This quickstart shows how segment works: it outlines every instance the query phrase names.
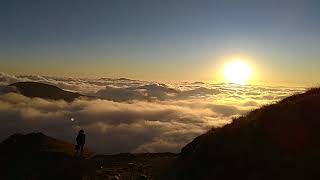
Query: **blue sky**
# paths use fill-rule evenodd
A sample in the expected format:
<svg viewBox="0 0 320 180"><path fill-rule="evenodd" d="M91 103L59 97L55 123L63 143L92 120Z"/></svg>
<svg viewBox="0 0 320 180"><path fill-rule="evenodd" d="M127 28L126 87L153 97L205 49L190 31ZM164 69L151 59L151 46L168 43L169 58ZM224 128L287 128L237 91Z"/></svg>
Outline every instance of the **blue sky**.
<svg viewBox="0 0 320 180"><path fill-rule="evenodd" d="M127 77L151 80L176 81L214 81L216 73L225 59L220 57L236 55L250 56L250 63L255 66L260 75L261 82L275 84L318 84L320 61L320 1L274 0L238 0L169 0L108 0L104 1L96 0L85 1L35 0L24 1L20 0L2 0L0 4L0 71L15 74L41 74L71 76L106 77Z"/></svg>

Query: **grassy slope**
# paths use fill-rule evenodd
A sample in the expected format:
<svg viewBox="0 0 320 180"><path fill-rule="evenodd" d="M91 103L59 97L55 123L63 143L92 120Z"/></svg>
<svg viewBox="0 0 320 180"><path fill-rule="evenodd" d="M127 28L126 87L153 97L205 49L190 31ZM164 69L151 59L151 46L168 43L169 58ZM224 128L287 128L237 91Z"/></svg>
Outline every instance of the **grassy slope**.
<svg viewBox="0 0 320 180"><path fill-rule="evenodd" d="M312 89L303 94L295 95L285 99L278 103L263 107L250 113L246 116L234 120L234 122L222 128L212 130L198 137L192 142L182 149L177 179L233 179L237 178L246 179L303 179L320 177L319 169L320 159L320 89Z"/></svg>

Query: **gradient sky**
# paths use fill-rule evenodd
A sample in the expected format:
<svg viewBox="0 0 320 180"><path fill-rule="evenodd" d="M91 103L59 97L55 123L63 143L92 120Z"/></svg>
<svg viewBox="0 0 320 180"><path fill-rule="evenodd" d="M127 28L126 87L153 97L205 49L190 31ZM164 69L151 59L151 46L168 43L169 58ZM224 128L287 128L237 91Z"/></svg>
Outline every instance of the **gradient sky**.
<svg viewBox="0 0 320 180"><path fill-rule="evenodd" d="M66 76L95 77L125 77L149 80L172 81L200 81L219 82L217 72L221 71L222 64L227 63L229 57L238 56L248 58L249 62L253 67L259 83L273 84L316 85L320 82L320 1L314 0L221 0L81 0L74 1L67 0L1 0L0 5L0 71L12 74L38 74Z"/></svg>

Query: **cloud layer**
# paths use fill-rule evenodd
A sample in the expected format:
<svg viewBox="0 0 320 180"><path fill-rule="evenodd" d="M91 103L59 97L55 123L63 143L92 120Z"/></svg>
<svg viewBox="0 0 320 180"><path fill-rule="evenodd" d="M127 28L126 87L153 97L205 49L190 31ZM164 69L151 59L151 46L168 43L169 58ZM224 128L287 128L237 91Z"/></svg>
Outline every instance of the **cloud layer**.
<svg viewBox="0 0 320 180"><path fill-rule="evenodd" d="M43 76L16 76L0 73L0 141L14 133L27 133L37 131L43 132L51 136L73 142L78 130L84 128L88 137L88 146L98 153L141 152L179 152L180 148L197 136L213 127L222 126L230 122L232 118L243 114L262 105L272 103L292 94L303 91L303 88L286 88L258 86L239 86L223 84L189 83L164 84L155 82L148 82L121 78L117 79L104 78L94 79L67 78ZM13 89L8 89L6 85L21 81L35 81L55 85L63 89L100 97L102 99L90 100L79 99L69 103L64 101L53 101L37 98L30 98L14 93Z"/></svg>

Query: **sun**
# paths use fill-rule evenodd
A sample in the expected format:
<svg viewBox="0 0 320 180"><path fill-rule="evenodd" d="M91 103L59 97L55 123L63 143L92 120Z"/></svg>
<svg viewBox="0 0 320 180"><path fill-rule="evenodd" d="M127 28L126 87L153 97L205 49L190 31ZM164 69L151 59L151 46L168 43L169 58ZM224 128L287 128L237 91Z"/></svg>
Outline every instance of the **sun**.
<svg viewBox="0 0 320 180"><path fill-rule="evenodd" d="M228 83L241 84L245 84L250 80L252 73L251 67L247 64L241 61L233 61L235 62L228 63L225 68L224 70L224 74L226 79Z"/></svg>

